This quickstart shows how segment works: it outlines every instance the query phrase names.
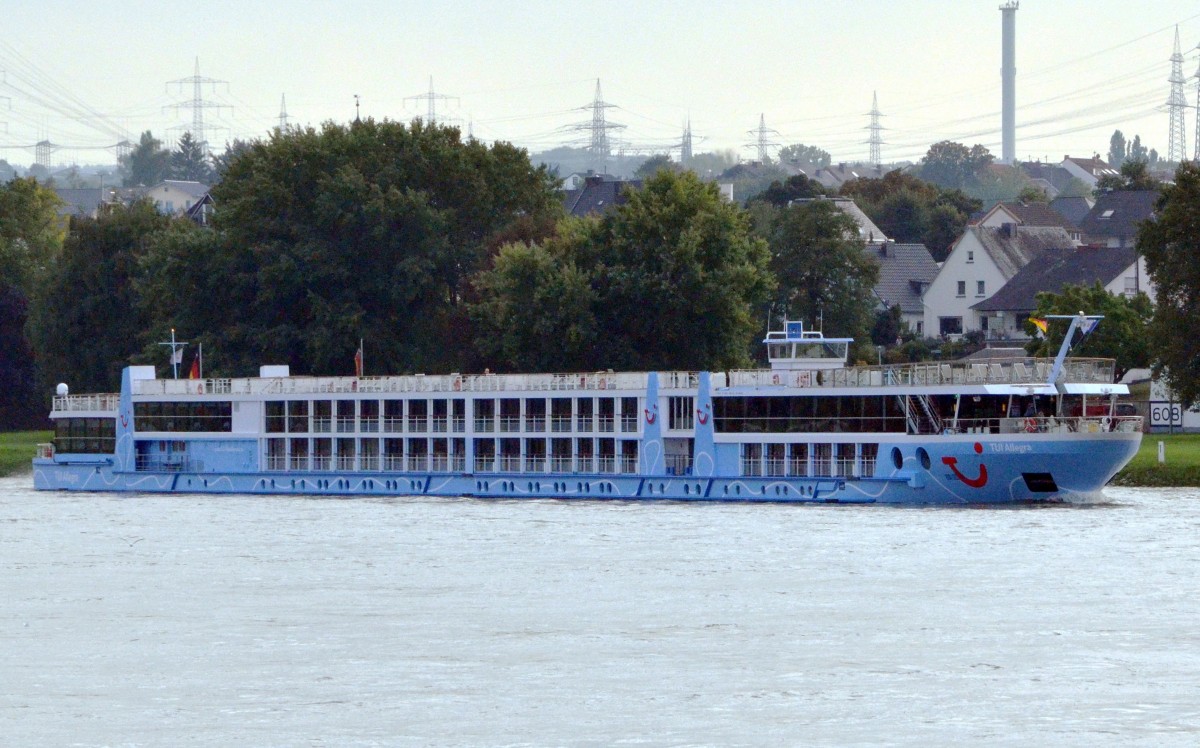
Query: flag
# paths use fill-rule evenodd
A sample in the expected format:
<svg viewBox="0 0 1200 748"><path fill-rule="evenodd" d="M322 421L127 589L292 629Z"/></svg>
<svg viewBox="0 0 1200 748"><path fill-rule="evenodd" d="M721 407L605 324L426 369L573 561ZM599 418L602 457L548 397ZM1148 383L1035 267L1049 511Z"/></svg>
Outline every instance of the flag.
<svg viewBox="0 0 1200 748"><path fill-rule="evenodd" d="M200 365L199 356L197 355L193 360L189 374L189 379L200 379Z"/></svg>
<svg viewBox="0 0 1200 748"><path fill-rule="evenodd" d="M354 356L355 372L356 377L363 377L363 351L361 343Z"/></svg>
<svg viewBox="0 0 1200 748"><path fill-rule="evenodd" d="M1099 323L1099 319L1088 319L1081 328L1083 336L1087 337L1086 336L1092 332Z"/></svg>
<svg viewBox="0 0 1200 748"><path fill-rule="evenodd" d="M1047 320L1030 316L1029 321L1040 331L1040 337L1044 338L1048 330L1048 325Z"/></svg>
<svg viewBox="0 0 1200 748"><path fill-rule="evenodd" d="M181 346L174 349L171 358L171 365L181 364L183 360L183 350Z"/></svg>

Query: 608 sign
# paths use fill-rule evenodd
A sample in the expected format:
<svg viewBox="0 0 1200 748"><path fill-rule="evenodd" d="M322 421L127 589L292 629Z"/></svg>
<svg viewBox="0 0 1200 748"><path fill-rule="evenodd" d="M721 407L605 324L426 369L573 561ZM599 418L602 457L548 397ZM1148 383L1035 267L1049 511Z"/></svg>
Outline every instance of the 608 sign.
<svg viewBox="0 0 1200 748"><path fill-rule="evenodd" d="M1150 426L1177 426L1182 427L1183 423L1183 409L1180 404L1166 401L1152 401L1150 404Z"/></svg>

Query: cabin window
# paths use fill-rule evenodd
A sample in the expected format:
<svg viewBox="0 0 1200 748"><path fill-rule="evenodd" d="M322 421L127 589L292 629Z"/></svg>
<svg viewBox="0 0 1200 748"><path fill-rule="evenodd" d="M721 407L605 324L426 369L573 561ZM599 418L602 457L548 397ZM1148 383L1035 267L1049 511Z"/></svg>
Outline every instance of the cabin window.
<svg viewBox="0 0 1200 748"><path fill-rule="evenodd" d="M384 432L395 433L403 431L404 408L404 400L384 400L383 423Z"/></svg>
<svg viewBox="0 0 1200 748"><path fill-rule="evenodd" d="M110 454L114 452L115 442L116 421L112 418L61 418L56 420L54 445L56 452L80 454Z"/></svg>
<svg viewBox="0 0 1200 748"><path fill-rule="evenodd" d="M474 431L482 433L490 433L496 431L495 422L495 415L496 401L490 398L474 400L472 404L474 424Z"/></svg>
<svg viewBox="0 0 1200 748"><path fill-rule="evenodd" d="M525 402L525 430L529 432L542 433L546 431L546 400L543 398L528 398Z"/></svg>
<svg viewBox="0 0 1200 748"><path fill-rule="evenodd" d="M287 408L288 422L288 431L291 433L307 433L309 429L308 418L308 401L288 401L286 404Z"/></svg>
<svg viewBox="0 0 1200 748"><path fill-rule="evenodd" d="M668 427L672 430L691 430L694 426L694 398L690 396L673 396L668 399L669 409L669 418Z"/></svg>
<svg viewBox="0 0 1200 748"><path fill-rule="evenodd" d="M572 429L572 398L555 398L551 400L551 429L555 432L570 432Z"/></svg>
<svg viewBox="0 0 1200 748"><path fill-rule="evenodd" d="M383 469L389 471L402 471L404 468L403 460L404 450L404 440L401 438L385 438L383 441Z"/></svg>
<svg viewBox="0 0 1200 748"><path fill-rule="evenodd" d="M312 431L315 433L330 433L332 430L332 401L324 400L313 401L312 408Z"/></svg>
<svg viewBox="0 0 1200 748"><path fill-rule="evenodd" d="M808 462L808 444L804 443L793 443L788 445L788 475L800 477L809 475Z"/></svg>
<svg viewBox="0 0 1200 748"><path fill-rule="evenodd" d="M326 437L312 439L312 469L318 471L325 471L331 469L332 465L332 439Z"/></svg>
<svg viewBox="0 0 1200 748"><path fill-rule="evenodd" d="M613 432L615 420L615 402L614 398L609 397L599 398L598 405L598 431L603 432Z"/></svg>
<svg viewBox="0 0 1200 748"><path fill-rule="evenodd" d="M500 432L519 432L521 429L520 421L521 405L521 400L514 398L505 398L500 400Z"/></svg>
<svg viewBox="0 0 1200 748"><path fill-rule="evenodd" d="M449 404L447 400L441 399L432 400L432 418L431 423L432 431L436 433L446 433L449 426Z"/></svg>
<svg viewBox="0 0 1200 748"><path fill-rule="evenodd" d="M355 424L355 404L353 400L338 400L336 403L336 429L338 433L353 433Z"/></svg>
<svg viewBox="0 0 1200 748"><path fill-rule="evenodd" d="M228 432L232 431L231 422L232 404L228 402L140 402L134 404L134 429L140 432ZM276 407L281 407L283 403L276 403Z"/></svg>
<svg viewBox="0 0 1200 748"><path fill-rule="evenodd" d="M492 472L496 471L495 460L496 447L494 438L477 438L473 440L474 452L474 470L477 472Z"/></svg>
<svg viewBox="0 0 1200 748"><path fill-rule="evenodd" d="M638 442L635 440L625 440L621 442L621 457L620 472L628 474L638 473Z"/></svg>
<svg viewBox="0 0 1200 748"><path fill-rule="evenodd" d="M379 431L380 421L379 400L364 400L359 403L359 413L360 431L367 433L374 433Z"/></svg>
<svg viewBox="0 0 1200 748"><path fill-rule="evenodd" d="M577 398L575 403L576 407L576 430L580 432L590 432L595 429L594 414L594 401L590 398Z"/></svg>
<svg viewBox="0 0 1200 748"><path fill-rule="evenodd" d="M411 432L426 432L428 429L428 413L429 405L427 400L420 399L408 401L408 430Z"/></svg>
<svg viewBox="0 0 1200 748"><path fill-rule="evenodd" d="M633 433L637 431L638 427L638 398L634 397L623 397L621 400L621 431L625 433Z"/></svg>
<svg viewBox="0 0 1200 748"><path fill-rule="evenodd" d="M741 472L743 476L757 477L762 475L762 445L757 443L743 443L741 446Z"/></svg>
<svg viewBox="0 0 1200 748"><path fill-rule="evenodd" d="M309 457L309 440L306 438L291 438L289 441L289 469L294 470L304 471L308 470L309 465L308 461Z"/></svg>
<svg viewBox="0 0 1200 748"><path fill-rule="evenodd" d="M466 401L462 398L451 400L451 427L453 432L457 433L461 433L465 432L466 415Z"/></svg>

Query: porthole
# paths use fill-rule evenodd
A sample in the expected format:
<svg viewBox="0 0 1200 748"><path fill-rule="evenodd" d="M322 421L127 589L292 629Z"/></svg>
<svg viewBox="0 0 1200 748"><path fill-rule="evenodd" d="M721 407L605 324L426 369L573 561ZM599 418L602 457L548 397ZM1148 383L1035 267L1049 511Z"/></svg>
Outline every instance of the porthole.
<svg viewBox="0 0 1200 748"><path fill-rule="evenodd" d="M901 469L903 465L903 455L898 447L893 447L891 451L891 455L893 463L896 469Z"/></svg>
<svg viewBox="0 0 1200 748"><path fill-rule="evenodd" d="M931 466L930 458L928 452L923 447L919 447L916 452L919 463L924 470L929 470Z"/></svg>

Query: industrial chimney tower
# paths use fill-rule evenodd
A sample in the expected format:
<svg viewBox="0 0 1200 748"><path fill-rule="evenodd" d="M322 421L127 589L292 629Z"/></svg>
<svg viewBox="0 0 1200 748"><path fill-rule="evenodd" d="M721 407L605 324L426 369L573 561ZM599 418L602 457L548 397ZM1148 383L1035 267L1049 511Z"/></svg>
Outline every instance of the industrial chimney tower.
<svg viewBox="0 0 1200 748"><path fill-rule="evenodd" d="M1015 59L1015 17L1019 4L1018 0L1011 0L999 6L1002 14L1002 163L1013 164L1015 160L1015 80L1016 76Z"/></svg>

